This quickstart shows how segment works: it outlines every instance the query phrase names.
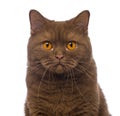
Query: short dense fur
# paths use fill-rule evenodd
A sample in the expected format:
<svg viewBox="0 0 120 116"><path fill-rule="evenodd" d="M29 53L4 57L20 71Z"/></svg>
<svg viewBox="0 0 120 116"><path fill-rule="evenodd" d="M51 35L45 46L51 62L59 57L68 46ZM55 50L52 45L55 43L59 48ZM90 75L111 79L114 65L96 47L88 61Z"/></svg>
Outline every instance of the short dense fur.
<svg viewBox="0 0 120 116"><path fill-rule="evenodd" d="M28 45L28 65L26 82L27 84L27 97L25 105L25 116L109 116L109 114L105 100L104 96L97 82L97 78L96 67L92 54L92 50L88 34L89 11L84 11L74 18L70 20L58 22L49 20L42 16L38 11L32 10L30 12L31 34ZM53 44L53 49L49 50L45 50L42 46L43 43L48 41ZM77 44L75 49L70 51L66 47L67 43L73 41Z"/></svg>

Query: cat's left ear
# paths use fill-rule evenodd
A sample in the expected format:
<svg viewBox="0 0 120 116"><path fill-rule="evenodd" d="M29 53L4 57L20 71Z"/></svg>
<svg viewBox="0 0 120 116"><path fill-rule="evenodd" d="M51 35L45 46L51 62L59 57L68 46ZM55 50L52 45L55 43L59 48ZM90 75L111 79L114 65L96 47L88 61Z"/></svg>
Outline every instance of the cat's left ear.
<svg viewBox="0 0 120 116"><path fill-rule="evenodd" d="M89 21L90 13L88 10L86 10L82 12L73 19L72 20L75 25L79 27L77 28L81 28L82 27L83 28L85 33L87 33Z"/></svg>

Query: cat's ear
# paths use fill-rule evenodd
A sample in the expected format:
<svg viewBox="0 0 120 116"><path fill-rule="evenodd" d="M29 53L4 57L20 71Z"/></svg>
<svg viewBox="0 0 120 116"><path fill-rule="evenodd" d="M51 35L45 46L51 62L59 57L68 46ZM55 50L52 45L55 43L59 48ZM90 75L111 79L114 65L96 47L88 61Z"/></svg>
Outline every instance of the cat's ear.
<svg viewBox="0 0 120 116"><path fill-rule="evenodd" d="M86 10L82 12L73 19L72 20L75 25L79 28L83 28L84 29L84 33L87 33L88 30L88 26L90 14L88 10Z"/></svg>
<svg viewBox="0 0 120 116"><path fill-rule="evenodd" d="M30 22L31 30L31 34L33 34L37 31L41 29L43 25L47 22L47 19L42 16L39 12L35 10L31 10L29 13Z"/></svg>

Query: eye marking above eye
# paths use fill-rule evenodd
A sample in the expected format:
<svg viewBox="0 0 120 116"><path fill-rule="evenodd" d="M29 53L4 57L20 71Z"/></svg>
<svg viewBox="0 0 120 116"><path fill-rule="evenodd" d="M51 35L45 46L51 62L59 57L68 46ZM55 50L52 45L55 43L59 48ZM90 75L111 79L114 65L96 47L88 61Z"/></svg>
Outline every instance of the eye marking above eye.
<svg viewBox="0 0 120 116"><path fill-rule="evenodd" d="M45 41L45 43L44 41L42 45L43 49L48 50L52 50L53 48L53 46L51 42L47 41Z"/></svg>
<svg viewBox="0 0 120 116"><path fill-rule="evenodd" d="M71 51L76 49L77 47L77 43L74 41L70 41L69 43L68 41L66 48Z"/></svg>

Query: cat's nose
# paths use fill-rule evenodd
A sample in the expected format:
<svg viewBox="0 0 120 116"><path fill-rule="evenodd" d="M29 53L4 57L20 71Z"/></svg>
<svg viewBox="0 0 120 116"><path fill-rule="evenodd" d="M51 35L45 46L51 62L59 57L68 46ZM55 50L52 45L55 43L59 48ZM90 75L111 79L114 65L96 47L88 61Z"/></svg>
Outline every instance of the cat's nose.
<svg viewBox="0 0 120 116"><path fill-rule="evenodd" d="M55 57L60 60L64 58L64 55L60 54L56 55Z"/></svg>

